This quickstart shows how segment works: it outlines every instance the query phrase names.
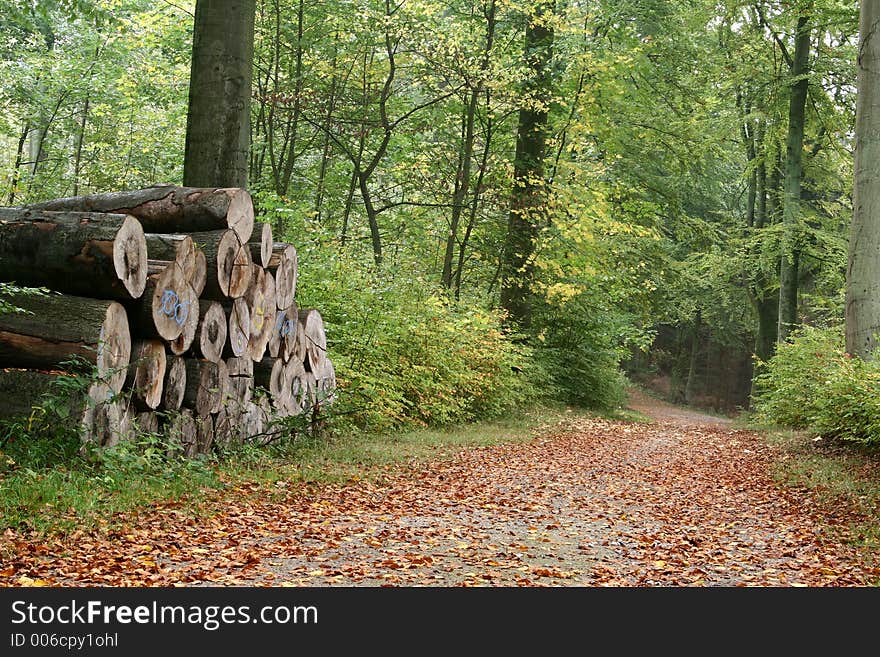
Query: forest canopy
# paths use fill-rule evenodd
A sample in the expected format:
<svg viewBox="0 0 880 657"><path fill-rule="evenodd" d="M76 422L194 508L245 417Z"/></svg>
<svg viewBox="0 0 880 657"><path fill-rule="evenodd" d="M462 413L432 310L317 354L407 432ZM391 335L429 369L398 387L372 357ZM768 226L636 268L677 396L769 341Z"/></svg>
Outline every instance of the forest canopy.
<svg viewBox="0 0 880 657"><path fill-rule="evenodd" d="M623 399L622 367L633 378L658 386L673 398L728 410L749 405L753 378L774 355L777 341L797 336L800 324L838 332L843 319L853 175L859 7L836 0L757 1L657 0L584 1L460 0L351 1L257 0L247 181L259 214L300 251L302 303L321 307L347 406L346 421L377 429L402 423L443 423L499 414L526 401L548 397L611 409ZM182 182L195 2L134 0L0 0L0 197L9 207L64 196Z"/></svg>

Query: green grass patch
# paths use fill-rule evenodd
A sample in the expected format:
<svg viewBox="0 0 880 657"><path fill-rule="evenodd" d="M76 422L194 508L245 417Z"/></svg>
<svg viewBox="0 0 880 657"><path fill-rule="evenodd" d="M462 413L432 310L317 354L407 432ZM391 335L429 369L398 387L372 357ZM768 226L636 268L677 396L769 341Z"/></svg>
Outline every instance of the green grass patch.
<svg viewBox="0 0 880 657"><path fill-rule="evenodd" d="M782 456L777 465L774 475L779 482L787 486L809 489L821 504L831 510L841 507L855 510L860 520L850 524L840 539L865 551L876 559L880 552L880 450L819 438L805 431L783 430L777 428L766 433L768 442L781 450Z"/></svg>

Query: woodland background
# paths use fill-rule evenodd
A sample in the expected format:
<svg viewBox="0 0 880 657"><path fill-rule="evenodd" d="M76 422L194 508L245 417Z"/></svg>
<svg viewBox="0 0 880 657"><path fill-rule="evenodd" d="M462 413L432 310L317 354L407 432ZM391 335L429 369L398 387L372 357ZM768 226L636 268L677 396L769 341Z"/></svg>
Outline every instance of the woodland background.
<svg viewBox="0 0 880 657"><path fill-rule="evenodd" d="M643 0L564 2L501 0L434 2L257 0L248 187L263 218L300 252L300 305L321 307L342 391L334 422L375 431L409 424L434 425L503 415L512 409L551 399L607 410L623 403L626 377L654 386L672 398L729 412L755 405L771 420L839 432L844 408L860 419L842 433L864 443L880 436L871 412L874 366L845 359L842 328L853 173L858 6L838 0L759 1ZM62 196L182 181L194 3L133 0L0 0L0 202L12 206ZM541 141L524 175L517 149L524 113L538 119ZM524 190L540 201L526 211L516 208Z"/></svg>

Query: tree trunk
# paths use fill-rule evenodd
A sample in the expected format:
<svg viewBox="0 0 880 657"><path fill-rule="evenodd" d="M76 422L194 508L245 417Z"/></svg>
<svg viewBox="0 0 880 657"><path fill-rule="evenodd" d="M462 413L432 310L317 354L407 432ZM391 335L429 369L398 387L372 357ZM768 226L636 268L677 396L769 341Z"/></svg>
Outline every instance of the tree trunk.
<svg viewBox="0 0 880 657"><path fill-rule="evenodd" d="M797 243L799 230L802 166L802 156L804 137L805 109L809 82L806 76L808 72L810 43L810 18L806 16L798 17L794 57L790 70L792 80L789 105L789 121L787 134L783 215L784 231L780 264L780 289L778 327L777 332L779 342L785 341L797 323L798 267L799 256Z"/></svg>
<svg viewBox="0 0 880 657"><path fill-rule="evenodd" d="M258 264L264 268L268 268L272 257L274 243L273 238L271 224L267 222L259 222L254 225L254 231L248 243L251 253L252 262Z"/></svg>
<svg viewBox="0 0 880 657"><path fill-rule="evenodd" d="M66 293L92 297L115 299L137 299L143 294L147 276L147 250L145 237L140 223L131 216L111 214L61 213L12 208L0 208L0 280L14 281L22 285L44 286Z"/></svg>
<svg viewBox="0 0 880 657"><path fill-rule="evenodd" d="M132 304L131 321L136 334L147 337L158 337L171 342L180 336L192 315L198 316L199 302L191 286L187 283L179 266L174 262L170 262L160 274L151 275L148 279L144 296L137 302Z"/></svg>
<svg viewBox="0 0 880 657"><path fill-rule="evenodd" d="M850 229L846 292L846 350L852 355L865 360L872 358L880 330L880 41L877 36L877 26L880 21L880 3L875 0L862 0L860 16L860 42L858 62L858 86L854 167L853 217Z"/></svg>
<svg viewBox="0 0 880 657"><path fill-rule="evenodd" d="M686 403L691 404L696 397L695 393L697 376L696 373L698 359L700 340L700 332L702 324L701 314L698 310L695 320L692 334L690 360L688 374L684 394Z"/></svg>
<svg viewBox="0 0 880 657"><path fill-rule="evenodd" d="M222 405L226 391L230 388L226 364L222 360L216 363L203 360L186 360L186 387L184 395L184 405L195 410L197 416L203 416L218 412Z"/></svg>
<svg viewBox="0 0 880 657"><path fill-rule="evenodd" d="M32 204L31 208L56 211L77 211L122 214L130 214L140 221L145 231L151 233L187 233L227 229L235 231L241 241L246 242L251 238L254 222L254 211L251 196L245 189L208 187L198 188L161 184L146 188L63 198Z"/></svg>
<svg viewBox="0 0 880 657"><path fill-rule="evenodd" d="M9 300L27 313L0 313L0 367L18 367L42 369L59 368L62 363L76 355L96 365L98 374L116 393L122 389L131 355L131 338L125 308L117 302L51 294L43 296L15 295Z"/></svg>
<svg viewBox="0 0 880 657"><path fill-rule="evenodd" d="M139 411L153 410L159 407L163 397L163 389L166 370L166 360L165 347L161 340L137 340L132 345L132 356L128 371L127 384L133 391L132 402Z"/></svg>
<svg viewBox="0 0 880 657"><path fill-rule="evenodd" d="M162 404L163 409L167 411L175 411L181 408L186 388L186 361L181 356L171 355L166 357L166 372L163 389Z"/></svg>
<svg viewBox="0 0 880 657"><path fill-rule="evenodd" d="M242 244L234 231L230 230L190 233L192 238L205 254L206 262L206 282L202 294L204 298L221 301L227 298L237 298L243 296L250 282L251 268L252 261L247 243Z"/></svg>
<svg viewBox="0 0 880 657"><path fill-rule="evenodd" d="M222 357L223 350L227 340L228 326L226 315L221 304L217 302L209 302L200 304L198 326L193 344L195 354L203 359L213 362L218 362Z"/></svg>
<svg viewBox="0 0 880 657"><path fill-rule="evenodd" d="M249 308L244 298L237 298L233 302L223 304L228 320L227 340L223 353L223 357L241 357L247 355L251 321Z"/></svg>
<svg viewBox="0 0 880 657"><path fill-rule="evenodd" d="M319 312L314 309L298 310L298 318L303 330L305 354L303 361L307 371L313 372L320 371L324 364L327 348L326 337L323 320Z"/></svg>
<svg viewBox="0 0 880 657"><path fill-rule="evenodd" d="M273 327L267 347L270 356L283 359L285 362L290 360L295 350L296 336L296 327L298 323L298 309L295 303L283 310L277 310Z"/></svg>
<svg viewBox="0 0 880 657"><path fill-rule="evenodd" d="M30 131L29 123L25 123L19 138L18 145L10 179L9 192L7 199L8 205L12 206L14 204L20 180L24 149L27 138Z"/></svg>
<svg viewBox="0 0 880 657"><path fill-rule="evenodd" d="M273 274L275 282L275 292L276 304L279 309L291 306L294 302L298 273L298 256L294 246L284 243L274 243L272 253L267 269Z"/></svg>
<svg viewBox="0 0 880 657"><path fill-rule="evenodd" d="M547 192L544 176L545 143L548 124L548 109L552 85L551 68L554 34L549 20L554 10L554 2L543 0L535 5L533 14L529 16L525 36L524 59L530 72L524 88L525 104L519 111L511 208L508 219L508 228L503 251L503 271L501 289L501 304L512 322L524 328L531 324L531 286L534 275L533 253L539 229L546 223L546 208Z"/></svg>
<svg viewBox="0 0 880 657"><path fill-rule="evenodd" d="M250 0L232 3L221 0L196 0L184 165L184 184L195 186L247 187L247 168L250 143L250 110L253 57L255 2Z"/></svg>

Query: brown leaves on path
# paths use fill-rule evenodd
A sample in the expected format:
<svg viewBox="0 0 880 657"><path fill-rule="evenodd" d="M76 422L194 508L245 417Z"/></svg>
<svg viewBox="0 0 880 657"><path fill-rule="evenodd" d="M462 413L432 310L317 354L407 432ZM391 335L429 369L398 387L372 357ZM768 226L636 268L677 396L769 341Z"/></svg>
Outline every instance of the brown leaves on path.
<svg viewBox="0 0 880 657"><path fill-rule="evenodd" d="M573 421L529 443L465 450L450 459L416 466L390 468L375 484L364 481L345 486L249 485L226 491L197 517L178 505L161 505L128 520L124 529L74 534L65 539L40 543L7 531L2 549L15 557L0 564L0 585L263 585L470 586L474 585L615 586L845 586L870 584L880 573L822 526L845 526L850 517L825 518L806 492L780 488L770 474L776 455L760 436L691 414L648 425L593 419Z"/></svg>

